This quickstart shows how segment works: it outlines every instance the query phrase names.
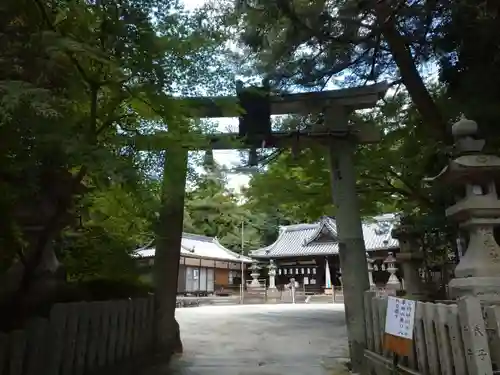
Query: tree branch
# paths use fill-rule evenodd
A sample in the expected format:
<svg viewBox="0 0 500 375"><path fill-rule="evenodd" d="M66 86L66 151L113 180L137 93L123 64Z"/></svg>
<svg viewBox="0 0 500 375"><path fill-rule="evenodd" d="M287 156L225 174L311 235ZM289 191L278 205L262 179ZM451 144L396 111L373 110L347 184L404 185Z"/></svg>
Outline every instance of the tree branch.
<svg viewBox="0 0 500 375"><path fill-rule="evenodd" d="M278 0L277 3L278 9L282 12L284 16L291 20L293 25L297 26L297 25L306 30L311 34L309 35L315 35L321 39L325 41L329 41L336 42L358 44L364 42L370 39L374 36L379 32L378 28L374 28L370 27L372 31L367 35L356 39L350 38L345 38L342 36L334 37L323 29L320 30L321 35L316 35L318 34L317 30L313 29L307 25L291 6L292 3L287 0ZM327 17L331 20L333 19L327 14L323 12L321 15ZM363 27L367 27L364 24Z"/></svg>
<svg viewBox="0 0 500 375"><path fill-rule="evenodd" d="M90 112L89 125L88 134L90 143L93 144L97 142L97 112L98 102L99 86L95 84L90 84Z"/></svg>
<svg viewBox="0 0 500 375"><path fill-rule="evenodd" d="M426 206L430 206L432 205L432 201L427 197L419 191L413 187L413 185L403 178L400 173L398 173L391 168L389 168L388 173L389 171L389 174L401 181L411 193L414 197L418 199L421 203L425 203Z"/></svg>
<svg viewBox="0 0 500 375"><path fill-rule="evenodd" d="M380 28L387 42L393 58L399 70L403 81L413 102L423 118L424 122L428 124L431 133L440 141L447 141L450 137L447 130L447 124L426 87L417 69L411 53L402 36L396 26L394 11L389 5L387 0L375 0L375 11Z"/></svg>
<svg viewBox="0 0 500 375"><path fill-rule="evenodd" d="M396 193L402 195L402 196L407 198L411 198L412 196L411 192L408 191L404 189L396 187L387 177L382 179L380 177L376 177L365 175L363 175L362 178L374 181L374 184L378 184L382 190L383 191L388 191L381 186L380 186L382 181L386 186L390 187L390 192ZM370 185L370 189L374 188Z"/></svg>
<svg viewBox="0 0 500 375"><path fill-rule="evenodd" d="M64 52L69 58L75 67L86 84L89 86L93 83L92 82L79 62L74 55L66 51ZM43 20L51 31L60 34L60 33L57 29L53 24L48 15L44 6L40 0L34 0L38 9L40 12Z"/></svg>

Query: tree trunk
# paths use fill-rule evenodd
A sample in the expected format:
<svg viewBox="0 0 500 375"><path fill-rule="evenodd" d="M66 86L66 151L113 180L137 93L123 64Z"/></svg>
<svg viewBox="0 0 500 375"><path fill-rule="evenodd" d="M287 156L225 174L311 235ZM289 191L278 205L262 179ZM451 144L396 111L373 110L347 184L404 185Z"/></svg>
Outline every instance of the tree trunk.
<svg viewBox="0 0 500 375"><path fill-rule="evenodd" d="M43 251L39 260L35 260L35 252L37 243L33 244L22 262L18 261L11 266L2 279L2 286L0 292L0 311L1 321L0 325L3 330L11 330L23 326L25 320L38 313L43 306L55 300L57 296L57 291L60 285L66 281L64 273L60 272L62 268L55 254L53 243L49 242L44 247ZM25 265L29 262L36 263L34 269L30 269Z"/></svg>
<svg viewBox="0 0 500 375"><path fill-rule="evenodd" d="M21 228L23 239L27 244L25 249L18 248L19 255L22 253L22 258L14 263L2 278L0 286L0 311L1 325L5 327L21 324L23 319L37 311L40 306L54 299L57 288L61 282L65 282L65 276L61 271L61 265L57 259L54 249L55 239L69 222L68 212L72 206L75 195L81 192L81 182L87 170L83 167L75 176L64 170L49 170L49 185L44 185L43 175L40 181L41 190L47 192L42 199L29 202L20 202L14 214L15 219Z"/></svg>
<svg viewBox="0 0 500 375"><path fill-rule="evenodd" d="M179 327L175 319L176 298L182 234L183 230L184 202L187 171L188 149L177 146L169 148L165 154L162 189L161 206L155 244L156 249L154 265L155 297L155 329L157 349L162 356L182 351Z"/></svg>
<svg viewBox="0 0 500 375"><path fill-rule="evenodd" d="M450 138L447 128L447 124L440 111L426 87L414 61L410 50L396 26L395 17L393 10L386 0L379 0L375 2L375 10L379 26L388 45L393 58L399 70L403 82L413 102L423 119L424 125L435 138L444 142Z"/></svg>

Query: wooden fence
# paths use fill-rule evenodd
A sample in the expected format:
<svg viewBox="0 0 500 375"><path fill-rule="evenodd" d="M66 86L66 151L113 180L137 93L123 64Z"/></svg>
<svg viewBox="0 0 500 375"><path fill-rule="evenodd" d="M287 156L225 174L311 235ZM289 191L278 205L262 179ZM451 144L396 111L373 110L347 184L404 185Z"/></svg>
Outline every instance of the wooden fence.
<svg viewBox="0 0 500 375"><path fill-rule="evenodd" d="M11 332L7 334L0 333L0 375L80 375L93 373L100 369L106 369L147 352L151 347L153 336L153 297L140 299L98 302L85 302L58 304L53 307L48 319L37 318L29 322L25 329Z"/></svg>
<svg viewBox="0 0 500 375"><path fill-rule="evenodd" d="M412 352L410 356L398 359L384 349L383 345L386 313L387 309L387 297L377 296L375 292L365 292L365 321L367 344L365 355L366 374L375 375L385 375L396 373L431 375L488 375L496 373L500 366L500 307L491 306L482 308L478 299L471 297L459 300L456 304L432 303L417 302L416 305Z"/></svg>

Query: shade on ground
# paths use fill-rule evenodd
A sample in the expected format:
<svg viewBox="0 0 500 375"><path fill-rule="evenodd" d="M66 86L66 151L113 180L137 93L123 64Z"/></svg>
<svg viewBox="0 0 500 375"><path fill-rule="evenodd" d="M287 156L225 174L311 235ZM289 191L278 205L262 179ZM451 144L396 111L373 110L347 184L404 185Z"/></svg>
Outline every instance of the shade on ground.
<svg viewBox="0 0 500 375"><path fill-rule="evenodd" d="M294 375L319 375L344 373L342 363L347 355L347 336L342 305L282 305L271 305L218 306L178 309L176 315L181 328L181 334L185 352L180 356L173 359L169 370L165 369L159 372L163 375L273 375L281 374Z"/></svg>

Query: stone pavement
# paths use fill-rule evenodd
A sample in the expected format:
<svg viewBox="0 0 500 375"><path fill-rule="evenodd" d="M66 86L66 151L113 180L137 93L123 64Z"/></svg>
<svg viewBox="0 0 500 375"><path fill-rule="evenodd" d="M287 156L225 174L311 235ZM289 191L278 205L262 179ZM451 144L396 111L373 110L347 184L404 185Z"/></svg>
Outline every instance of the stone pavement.
<svg viewBox="0 0 500 375"><path fill-rule="evenodd" d="M345 373L342 363L346 361L348 347L343 305L321 304L308 305L304 304L291 305L280 304L276 305L250 305L198 307L186 309L178 309L176 315L181 328L181 335L185 352L180 356L174 357L169 368L159 366L153 372L147 371L147 375L323 375Z"/></svg>

